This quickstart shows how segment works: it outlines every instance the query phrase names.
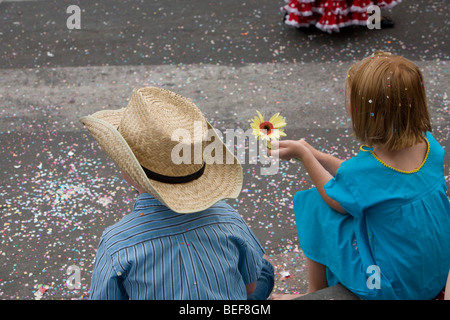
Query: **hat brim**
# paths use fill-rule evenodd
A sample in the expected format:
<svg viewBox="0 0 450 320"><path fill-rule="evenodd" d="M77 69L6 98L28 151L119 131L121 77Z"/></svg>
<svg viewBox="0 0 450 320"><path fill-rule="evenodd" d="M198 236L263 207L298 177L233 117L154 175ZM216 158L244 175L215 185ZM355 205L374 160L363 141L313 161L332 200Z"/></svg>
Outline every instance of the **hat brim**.
<svg viewBox="0 0 450 320"><path fill-rule="evenodd" d="M170 209L178 213L191 213L201 211L210 207L218 201L229 198L237 198L241 191L243 179L242 166L236 158L217 135L213 127L207 122L209 129L213 129L215 138L220 140L222 144L224 159L234 159L234 163L206 163L204 172L201 177L188 183L172 184L159 182L148 178L128 144L117 129L119 125L125 109L116 110L103 110L79 119L109 157L137 183Z"/></svg>

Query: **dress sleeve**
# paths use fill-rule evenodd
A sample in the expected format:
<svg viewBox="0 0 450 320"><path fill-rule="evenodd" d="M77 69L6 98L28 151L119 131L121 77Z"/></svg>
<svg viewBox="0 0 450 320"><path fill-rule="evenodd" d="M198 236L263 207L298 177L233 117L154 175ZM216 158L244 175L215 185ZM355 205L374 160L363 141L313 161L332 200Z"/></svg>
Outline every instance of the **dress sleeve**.
<svg viewBox="0 0 450 320"><path fill-rule="evenodd" d="M329 181L324 187L326 193L329 197L338 202L345 211L356 218L361 218L363 213L362 203L360 200L358 193L358 186L353 174L347 170L347 165L348 160L342 163L340 168L338 170L336 176Z"/></svg>

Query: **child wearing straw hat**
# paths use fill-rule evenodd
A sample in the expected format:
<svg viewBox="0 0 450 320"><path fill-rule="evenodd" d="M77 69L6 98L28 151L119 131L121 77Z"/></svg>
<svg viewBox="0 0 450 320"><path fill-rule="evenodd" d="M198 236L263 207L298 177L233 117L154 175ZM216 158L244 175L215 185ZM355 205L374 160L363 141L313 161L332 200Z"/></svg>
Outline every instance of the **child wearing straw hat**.
<svg viewBox="0 0 450 320"><path fill-rule="evenodd" d="M125 180L140 192L132 212L104 231L98 248L91 284L90 299L154 299L158 300L237 299L267 299L273 287L274 277L273 267L264 257L264 250L255 236L239 214L222 199L235 198L239 195L242 184L242 169L240 163L222 142L196 105L188 99L170 91L154 87L146 87L134 91L126 108L100 111L80 119L105 152L119 167ZM219 143L223 156L227 161L216 161L212 163L205 161L188 161L177 164L172 160L174 148L180 144L189 149L203 150L209 145L204 133L199 137L194 134L194 124L201 126L202 132L212 132L214 143ZM173 138L173 133L180 128L191 133L190 139Z"/></svg>

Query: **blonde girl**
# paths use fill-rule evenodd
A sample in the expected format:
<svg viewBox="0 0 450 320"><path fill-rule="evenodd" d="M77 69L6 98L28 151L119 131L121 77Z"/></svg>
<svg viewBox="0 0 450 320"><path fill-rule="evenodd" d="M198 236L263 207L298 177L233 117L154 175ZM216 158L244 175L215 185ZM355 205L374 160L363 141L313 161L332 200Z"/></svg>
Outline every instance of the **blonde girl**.
<svg viewBox="0 0 450 320"><path fill-rule="evenodd" d="M272 154L284 159L299 158L316 187L296 194L293 201L300 245L308 260L309 292L340 283L363 299L431 299L437 296L445 286L450 267L450 204L446 192L447 188L444 177L444 150L433 137L422 74L416 65L402 57L380 51L351 66L347 76L346 91L346 108L352 120L354 135L361 143L358 155L348 160L344 161L317 150L303 140L297 141L290 140L272 144Z"/></svg>

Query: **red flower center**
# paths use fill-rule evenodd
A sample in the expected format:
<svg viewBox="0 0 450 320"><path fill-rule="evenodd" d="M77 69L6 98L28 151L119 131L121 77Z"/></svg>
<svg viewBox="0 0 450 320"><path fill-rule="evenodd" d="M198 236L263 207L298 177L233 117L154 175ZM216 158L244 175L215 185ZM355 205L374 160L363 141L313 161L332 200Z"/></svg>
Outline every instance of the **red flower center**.
<svg viewBox="0 0 450 320"><path fill-rule="evenodd" d="M275 129L274 128L272 123L268 121L265 121L261 123L259 127L261 130L265 130L267 131L267 135L271 134L271 130Z"/></svg>

